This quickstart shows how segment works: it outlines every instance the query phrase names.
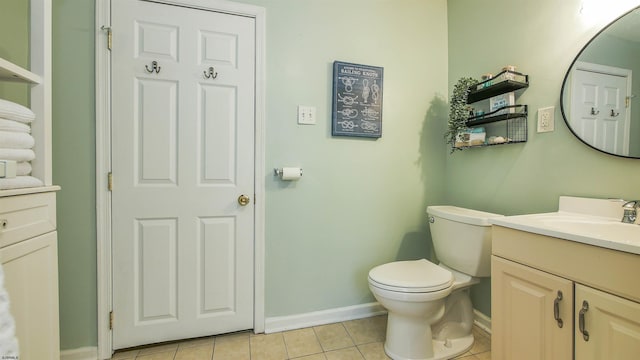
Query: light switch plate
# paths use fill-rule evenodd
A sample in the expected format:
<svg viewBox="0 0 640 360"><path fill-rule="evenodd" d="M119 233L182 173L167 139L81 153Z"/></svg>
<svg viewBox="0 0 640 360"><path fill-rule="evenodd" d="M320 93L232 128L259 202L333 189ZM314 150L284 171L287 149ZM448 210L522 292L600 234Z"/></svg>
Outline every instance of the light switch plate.
<svg viewBox="0 0 640 360"><path fill-rule="evenodd" d="M554 131L554 121L555 107L551 107L541 108L538 109L538 116L537 131L538 133Z"/></svg>
<svg viewBox="0 0 640 360"><path fill-rule="evenodd" d="M316 108L313 106L309 106L299 105L298 108L298 116L297 118L298 124L313 125L317 124L316 123Z"/></svg>

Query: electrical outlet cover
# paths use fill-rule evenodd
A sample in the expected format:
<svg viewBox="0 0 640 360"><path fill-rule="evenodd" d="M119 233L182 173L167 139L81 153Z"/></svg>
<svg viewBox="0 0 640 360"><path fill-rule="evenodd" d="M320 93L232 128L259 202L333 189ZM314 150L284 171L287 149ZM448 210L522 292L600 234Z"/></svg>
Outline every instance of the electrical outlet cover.
<svg viewBox="0 0 640 360"><path fill-rule="evenodd" d="M538 109L537 130L538 133L554 131L554 123L555 107L551 107L541 108Z"/></svg>

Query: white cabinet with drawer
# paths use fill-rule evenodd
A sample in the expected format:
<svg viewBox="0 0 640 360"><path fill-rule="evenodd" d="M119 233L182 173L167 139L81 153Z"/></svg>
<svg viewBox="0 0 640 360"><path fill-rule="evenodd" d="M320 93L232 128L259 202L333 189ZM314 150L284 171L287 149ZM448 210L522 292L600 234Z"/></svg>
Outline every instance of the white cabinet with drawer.
<svg viewBox="0 0 640 360"><path fill-rule="evenodd" d="M0 248L7 246L32 237L52 231L56 229L56 215L55 192L45 192L26 195L0 197Z"/></svg>
<svg viewBox="0 0 640 360"><path fill-rule="evenodd" d="M7 192L0 192L0 261L5 275L4 284L9 296L10 310L15 322L21 360L59 359L59 331L57 238L55 210L55 186L47 192L18 194L6 196Z"/></svg>

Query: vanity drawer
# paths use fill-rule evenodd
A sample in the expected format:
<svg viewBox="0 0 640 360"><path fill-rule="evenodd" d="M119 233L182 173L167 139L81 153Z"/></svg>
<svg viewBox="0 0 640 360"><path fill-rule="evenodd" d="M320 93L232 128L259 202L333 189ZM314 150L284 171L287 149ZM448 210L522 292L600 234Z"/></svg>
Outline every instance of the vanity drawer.
<svg viewBox="0 0 640 360"><path fill-rule="evenodd" d="M56 213L55 192L0 197L0 248L55 230L56 226Z"/></svg>

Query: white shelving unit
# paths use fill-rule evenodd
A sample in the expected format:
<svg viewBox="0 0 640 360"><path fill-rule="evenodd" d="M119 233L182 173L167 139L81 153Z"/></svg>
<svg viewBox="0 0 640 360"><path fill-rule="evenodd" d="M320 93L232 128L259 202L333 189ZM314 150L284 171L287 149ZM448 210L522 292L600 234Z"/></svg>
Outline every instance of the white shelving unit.
<svg viewBox="0 0 640 360"><path fill-rule="evenodd" d="M31 72L0 57L0 80L5 81L24 82L34 84L39 84L43 81L38 75Z"/></svg>
<svg viewBox="0 0 640 360"><path fill-rule="evenodd" d="M51 115L52 104L51 87L52 79L51 56L51 34L52 30L51 9L51 0L30 0L30 69L25 69L4 59L0 58L0 81L22 82L30 84L30 107L36 116L36 120L32 124L32 134L36 141L34 149L36 157L31 163L33 168L32 175L42 180L46 186L52 186L52 164ZM0 190L0 196L5 195Z"/></svg>
<svg viewBox="0 0 640 360"><path fill-rule="evenodd" d="M5 284L10 300L10 311L14 318L20 350L19 358L23 360L36 359L60 359L59 330L57 234L56 227L56 191L61 188L52 184L52 131L51 60L52 0L30 0L30 69L26 69L0 57L0 81L22 82L30 85L30 107L37 117L31 125L31 132L36 144L33 149L37 157L32 162L32 175L45 183L42 187L0 190L0 258L5 276Z"/></svg>
<svg viewBox="0 0 640 360"><path fill-rule="evenodd" d="M0 57L0 81L26 83L32 85L31 94L32 109L36 114L37 120L31 124L34 138L36 138L36 146L33 148L36 153L36 159L32 161L33 171L33 175L45 182L45 186L38 188L31 188L4 190L0 190L0 197L59 190L59 187L52 186L51 145L51 86L44 84L43 77L11 62ZM42 62L50 62L50 58ZM37 113L35 109L39 109Z"/></svg>

